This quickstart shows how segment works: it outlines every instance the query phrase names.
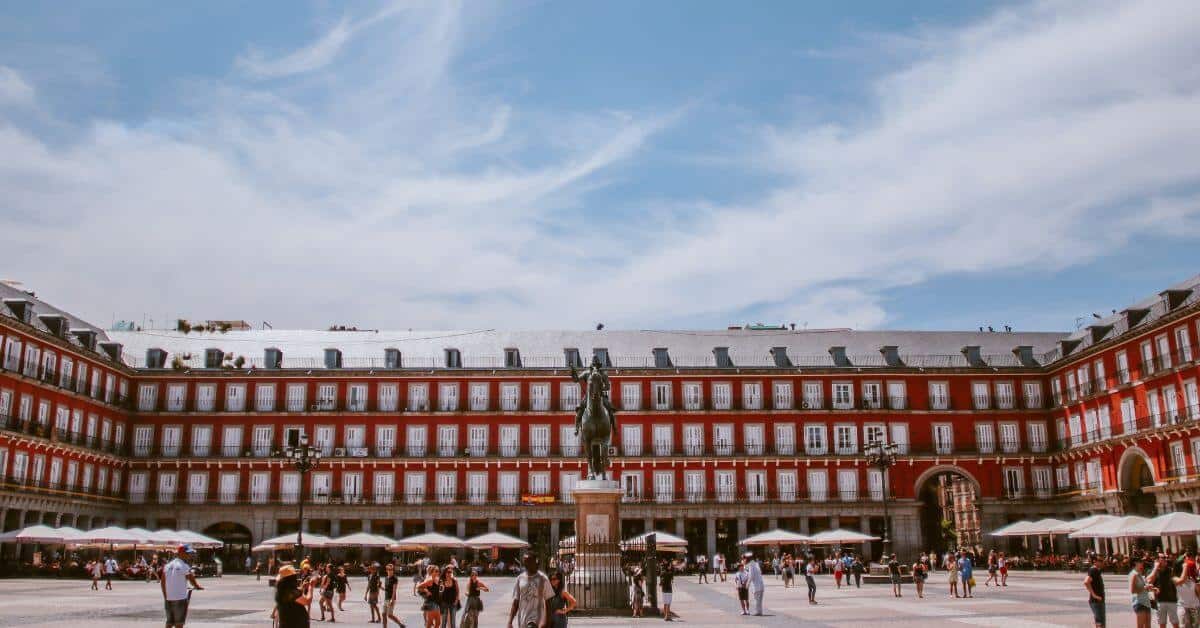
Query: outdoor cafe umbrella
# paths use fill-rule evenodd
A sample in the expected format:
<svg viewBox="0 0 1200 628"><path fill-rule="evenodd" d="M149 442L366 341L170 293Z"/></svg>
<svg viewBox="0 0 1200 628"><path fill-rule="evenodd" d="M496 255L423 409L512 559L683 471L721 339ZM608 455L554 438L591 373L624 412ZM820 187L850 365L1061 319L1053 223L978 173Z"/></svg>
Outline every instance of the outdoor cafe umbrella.
<svg viewBox="0 0 1200 628"><path fill-rule="evenodd" d="M358 532L331 539L326 543L325 547L353 547L376 548L385 548L396 543L395 539L382 535L373 534L365 532Z"/></svg>
<svg viewBox="0 0 1200 628"><path fill-rule="evenodd" d="M38 524L0 534L0 543L40 543L55 544L71 542L72 538L81 533L78 529L68 526L56 528L40 524Z"/></svg>
<svg viewBox="0 0 1200 628"><path fill-rule="evenodd" d="M1051 528L1050 534L1070 534L1089 527L1117 519L1118 517L1106 514L1096 514L1080 519L1067 522Z"/></svg>
<svg viewBox="0 0 1200 628"><path fill-rule="evenodd" d="M400 539L387 548L392 551L403 551L410 550L429 551L436 548L442 548L457 549L466 547L464 541L459 538L435 532L429 532Z"/></svg>
<svg viewBox="0 0 1200 628"><path fill-rule="evenodd" d="M648 540L648 537L653 533L656 537L656 550L661 551L680 553L686 553L688 546L688 542L684 539L666 532L657 531L644 533L630 538L622 542L622 548L627 549L631 548L644 547Z"/></svg>
<svg viewBox="0 0 1200 628"><path fill-rule="evenodd" d="M522 549L530 547L530 543L516 537L499 532L490 532L466 540L463 544L467 547L475 549L497 548L508 549Z"/></svg>
<svg viewBox="0 0 1200 628"><path fill-rule="evenodd" d="M1068 534L1070 538L1102 538L1109 539L1130 537L1139 535L1135 530L1139 526L1150 522L1148 518L1137 516L1125 516L1098 523Z"/></svg>
<svg viewBox="0 0 1200 628"><path fill-rule="evenodd" d="M1200 515L1183 512L1173 512L1156 517L1134 527L1130 531L1134 536L1161 536L1190 535L1200 533Z"/></svg>
<svg viewBox="0 0 1200 628"><path fill-rule="evenodd" d="M818 533L812 536L810 543L817 545L835 545L861 543L880 539L878 537L851 530L836 529Z"/></svg>
<svg viewBox="0 0 1200 628"><path fill-rule="evenodd" d="M742 540L740 544L744 546L767 545L788 545L806 543L810 541L811 537L802 534L780 529L775 529L748 537Z"/></svg>
<svg viewBox="0 0 1200 628"><path fill-rule="evenodd" d="M84 531L67 542L79 545L126 545L149 544L150 540L147 535L135 532L116 526L109 526L99 529Z"/></svg>
<svg viewBox="0 0 1200 628"><path fill-rule="evenodd" d="M989 532L989 536L1006 537L1024 536L1029 533L1025 531L1033 525L1033 521L1024 520L1013 522Z"/></svg>
<svg viewBox="0 0 1200 628"><path fill-rule="evenodd" d="M294 532L264 540L258 545L252 548L252 551L272 551L291 548L297 544L298 533ZM320 548L327 547L327 543L331 540L326 536L314 533L308 533L303 536L303 542L305 547L310 548Z"/></svg>

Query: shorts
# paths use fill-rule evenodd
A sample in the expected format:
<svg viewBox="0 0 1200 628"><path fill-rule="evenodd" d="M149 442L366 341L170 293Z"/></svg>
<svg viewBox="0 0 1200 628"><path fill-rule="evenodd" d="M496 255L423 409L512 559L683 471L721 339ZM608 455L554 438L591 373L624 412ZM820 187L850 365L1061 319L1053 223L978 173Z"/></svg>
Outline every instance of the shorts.
<svg viewBox="0 0 1200 628"><path fill-rule="evenodd" d="M329 589L327 589L322 591L322 597L328 599L332 599L334 596L334 591Z"/></svg>
<svg viewBox="0 0 1200 628"><path fill-rule="evenodd" d="M1174 625L1178 625L1179 616L1176 602L1168 602L1158 601L1157 605L1158 607L1156 612L1157 618L1157 622L1161 625L1166 625L1168 622Z"/></svg>
<svg viewBox="0 0 1200 628"><path fill-rule="evenodd" d="M1093 598L1088 601L1091 612L1092 610L1094 624L1101 626L1106 626L1106 607L1104 602L1096 600Z"/></svg>
<svg viewBox="0 0 1200 628"><path fill-rule="evenodd" d="M957 584L959 580L959 573L956 571L950 571L949 574L949 578L948 580L949 584Z"/></svg>
<svg viewBox="0 0 1200 628"><path fill-rule="evenodd" d="M740 587L737 589L738 593L738 599L741 601L749 601L749 592L748 588L742 588Z"/></svg>
<svg viewBox="0 0 1200 628"><path fill-rule="evenodd" d="M421 609L423 612L438 611L440 608L436 601L426 599L422 604Z"/></svg>
<svg viewBox="0 0 1200 628"><path fill-rule="evenodd" d="M390 599L385 599L383 606L384 612L388 614L393 614L395 603L395 599L394 598Z"/></svg>
<svg viewBox="0 0 1200 628"><path fill-rule="evenodd" d="M663 592L661 602L665 605L671 605L673 597L673 592Z"/></svg>
<svg viewBox="0 0 1200 628"><path fill-rule="evenodd" d="M890 577L891 584L898 585L896 584L901 584L901 576L898 574L891 574Z"/></svg>
<svg viewBox="0 0 1200 628"><path fill-rule="evenodd" d="M1138 602L1134 602L1131 606L1134 613L1145 612L1150 613L1153 609L1149 606Z"/></svg>
<svg viewBox="0 0 1200 628"><path fill-rule="evenodd" d="M189 599L171 600L164 601L164 605L166 614L166 624L177 624L181 625L185 623L187 614Z"/></svg>
<svg viewBox="0 0 1200 628"><path fill-rule="evenodd" d="M368 593L367 597L367 601L369 605L374 605L378 604L378 599L379 597L377 592L372 593Z"/></svg>

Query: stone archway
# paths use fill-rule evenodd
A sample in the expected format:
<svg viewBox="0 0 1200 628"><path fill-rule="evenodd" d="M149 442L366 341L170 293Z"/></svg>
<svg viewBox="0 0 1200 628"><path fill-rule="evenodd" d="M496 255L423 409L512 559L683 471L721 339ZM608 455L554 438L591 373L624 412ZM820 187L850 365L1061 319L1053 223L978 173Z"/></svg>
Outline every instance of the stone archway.
<svg viewBox="0 0 1200 628"><path fill-rule="evenodd" d="M914 493L919 505L922 549L927 548L943 551L982 544L978 499L982 496L980 482L965 469L954 465L936 465L922 473L915 482Z"/></svg>
<svg viewBox="0 0 1200 628"><path fill-rule="evenodd" d="M1124 514L1133 514L1152 517L1156 514L1155 501L1153 494L1146 492L1145 487L1155 486L1154 468L1149 455L1139 447L1133 446L1124 451L1119 462L1117 480Z"/></svg>
<svg viewBox="0 0 1200 628"><path fill-rule="evenodd" d="M252 535L250 530L242 524L234 522L219 522L205 528L202 533L224 542L224 546L220 549L215 551L216 555L221 558L225 571L241 572L245 570L245 558L249 556L252 545Z"/></svg>

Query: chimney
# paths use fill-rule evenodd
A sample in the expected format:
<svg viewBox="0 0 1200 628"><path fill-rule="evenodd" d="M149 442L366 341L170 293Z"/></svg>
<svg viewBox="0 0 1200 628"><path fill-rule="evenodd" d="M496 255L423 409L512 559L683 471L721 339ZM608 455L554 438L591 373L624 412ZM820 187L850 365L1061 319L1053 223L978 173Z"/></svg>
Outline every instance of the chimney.
<svg viewBox="0 0 1200 628"><path fill-rule="evenodd" d="M715 347L713 351L716 367L721 368L733 368L734 364L728 352L728 347Z"/></svg>
<svg viewBox="0 0 1200 628"><path fill-rule="evenodd" d="M338 369L342 368L342 353L339 349L333 348L326 348L324 351L324 364L326 369Z"/></svg>
<svg viewBox="0 0 1200 628"><path fill-rule="evenodd" d="M787 353L787 347L780 346L771 348L770 353L774 360L775 366L781 368L790 368L794 366Z"/></svg>
<svg viewBox="0 0 1200 628"><path fill-rule="evenodd" d="M402 368L402 357L398 348L387 348L384 350L385 356L385 368L392 369L397 369Z"/></svg>
<svg viewBox="0 0 1200 628"><path fill-rule="evenodd" d="M1014 348L1013 352L1017 357L1021 365L1025 367L1036 367L1040 366L1034 357L1033 347L1028 345L1022 345Z"/></svg>
<svg viewBox="0 0 1200 628"><path fill-rule="evenodd" d="M160 348L151 348L146 350L146 369L160 369L165 368L166 364L167 352Z"/></svg>
<svg viewBox="0 0 1200 628"><path fill-rule="evenodd" d="M55 314L38 315L38 319L45 325L52 335L60 338L64 337L68 327L67 319L63 316Z"/></svg>
<svg viewBox="0 0 1200 628"><path fill-rule="evenodd" d="M976 345L969 345L963 347L961 351L967 360L969 366L978 368L988 366L981 355L981 347Z"/></svg>
<svg viewBox="0 0 1200 628"><path fill-rule="evenodd" d="M99 343L100 348L106 353L113 362L121 363L121 358L123 345L121 343L113 342L106 342L108 341Z"/></svg>
<svg viewBox="0 0 1200 628"><path fill-rule="evenodd" d="M835 366L840 367L847 367L852 366L851 362L847 356L844 346L833 346L828 349L828 351L832 358Z"/></svg>
<svg viewBox="0 0 1200 628"><path fill-rule="evenodd" d="M30 324L32 317L33 307L33 303L26 299L15 298L17 299L3 299L3 303L12 312L13 316L23 323Z"/></svg>
<svg viewBox="0 0 1200 628"><path fill-rule="evenodd" d="M282 364L283 354L281 350L274 347L264 349L264 368L269 369L278 369L282 368Z"/></svg>
<svg viewBox="0 0 1200 628"><path fill-rule="evenodd" d="M673 366L667 348L653 348L654 364L654 368L670 368Z"/></svg>
<svg viewBox="0 0 1200 628"><path fill-rule="evenodd" d="M886 365L890 367L900 367L904 366L902 361L898 352L898 346L892 345L888 345L880 347L880 351L884 358Z"/></svg>
<svg viewBox="0 0 1200 628"><path fill-rule="evenodd" d="M220 368L224 359L224 353L221 349L209 348L204 351L204 368L214 369L216 368Z"/></svg>
<svg viewBox="0 0 1200 628"><path fill-rule="evenodd" d="M95 330L84 328L80 329L72 329L68 331L88 350L95 351L96 349L97 334Z"/></svg>

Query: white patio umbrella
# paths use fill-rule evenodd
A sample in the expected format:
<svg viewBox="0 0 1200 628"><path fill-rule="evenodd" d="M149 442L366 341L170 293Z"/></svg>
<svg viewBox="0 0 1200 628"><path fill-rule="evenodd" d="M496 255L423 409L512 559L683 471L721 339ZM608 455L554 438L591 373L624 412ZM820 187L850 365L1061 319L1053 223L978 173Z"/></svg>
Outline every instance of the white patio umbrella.
<svg viewBox="0 0 1200 628"><path fill-rule="evenodd" d="M811 537L802 534L780 529L775 529L747 537L740 542L740 545L746 546L765 545L786 545L806 543L811 542Z"/></svg>
<svg viewBox="0 0 1200 628"><path fill-rule="evenodd" d="M644 533L630 538L622 542L622 547L625 548L639 546L644 546L647 541L648 536L653 533L656 537L656 549L660 551L675 552L686 552L688 547L688 542L684 539L666 532L657 531Z"/></svg>
<svg viewBox="0 0 1200 628"><path fill-rule="evenodd" d="M1001 527L989 533L990 536L1005 537L1010 537L1025 536L1029 535L1028 529L1034 525L1034 521L1022 520Z"/></svg>
<svg viewBox="0 0 1200 628"><path fill-rule="evenodd" d="M1190 535L1200 533L1200 515L1183 512L1174 512L1158 516L1133 528L1130 532L1136 536L1163 536Z"/></svg>
<svg viewBox="0 0 1200 628"><path fill-rule="evenodd" d="M861 543L880 539L878 537L851 530L836 529L817 533L811 537L810 544L831 544L829 545Z"/></svg>
<svg viewBox="0 0 1200 628"><path fill-rule="evenodd" d="M100 529L83 531L69 542L74 544L87 545L127 545L146 544L150 542L149 538L145 538L144 534L133 532L117 526L109 526Z"/></svg>
<svg viewBox="0 0 1200 628"><path fill-rule="evenodd" d="M1058 526L1054 526L1050 531L1051 534L1068 534L1102 523L1104 523L1119 518L1115 516L1104 514L1097 514L1064 523Z"/></svg>
<svg viewBox="0 0 1200 628"><path fill-rule="evenodd" d="M456 537L434 532L429 532L400 539L387 548L393 551L420 550L427 551L437 548L443 548L456 549L465 547L464 541Z"/></svg>
<svg viewBox="0 0 1200 628"><path fill-rule="evenodd" d="M514 549L522 549L530 547L529 543L519 538L499 532L491 532L467 539L463 544L467 547L477 549L495 548Z"/></svg>
<svg viewBox="0 0 1200 628"><path fill-rule="evenodd" d="M270 551L294 547L297 543L298 533L293 532L264 540L258 545L252 548L252 551ZM304 546L310 548L323 548L330 541L329 537L314 533L305 533L302 539Z"/></svg>
<svg viewBox="0 0 1200 628"><path fill-rule="evenodd" d="M218 539L199 533L189 530L179 530L173 532L177 544L183 543L192 545L194 549L216 548L224 547L224 542Z"/></svg>
<svg viewBox="0 0 1200 628"><path fill-rule="evenodd" d="M1134 530L1139 526L1149 522L1148 518L1137 516L1125 516L1086 527L1069 534L1069 538L1102 538L1109 539L1139 536Z"/></svg>
<svg viewBox="0 0 1200 628"><path fill-rule="evenodd" d="M373 534L365 532L358 532L334 538L329 540L325 547L353 547L376 548L384 548L396 543L395 539L382 535Z"/></svg>
<svg viewBox="0 0 1200 628"><path fill-rule="evenodd" d="M44 525L38 524L0 534L0 543L47 543L54 544L71 542L70 540L80 533L78 529L68 526L56 528Z"/></svg>

